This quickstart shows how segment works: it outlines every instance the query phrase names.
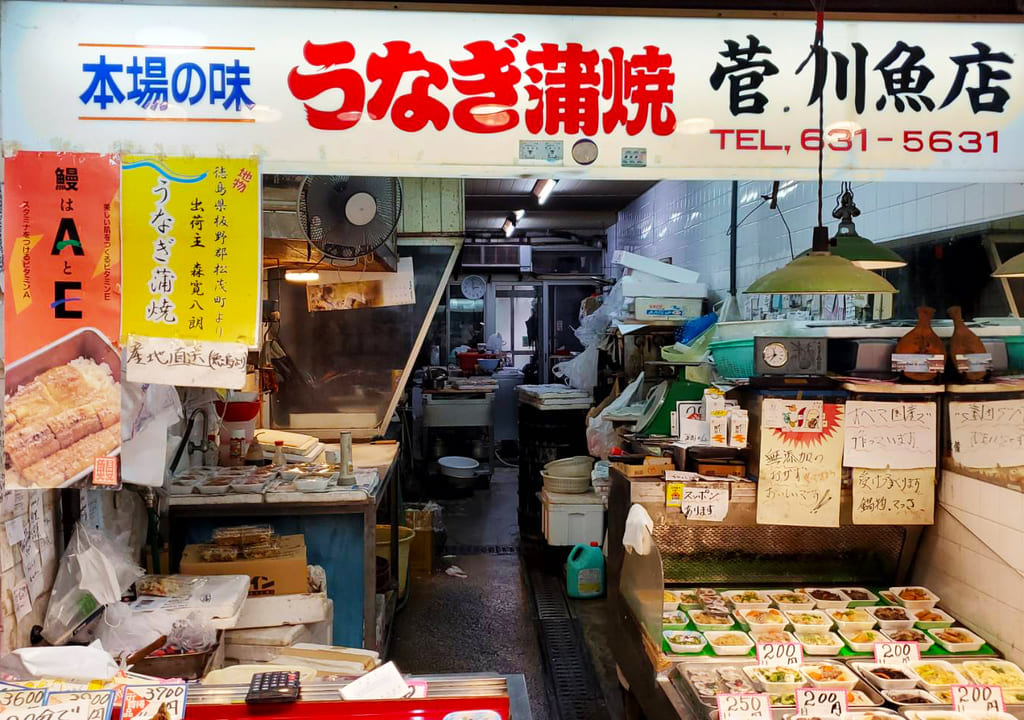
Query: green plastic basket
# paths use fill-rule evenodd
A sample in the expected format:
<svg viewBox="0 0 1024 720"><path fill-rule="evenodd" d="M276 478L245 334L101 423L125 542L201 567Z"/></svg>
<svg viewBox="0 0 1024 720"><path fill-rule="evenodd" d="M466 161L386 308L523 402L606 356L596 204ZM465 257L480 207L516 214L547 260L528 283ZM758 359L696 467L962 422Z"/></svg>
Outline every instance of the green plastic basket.
<svg viewBox="0 0 1024 720"><path fill-rule="evenodd" d="M718 341L711 342L709 348L719 374L724 377L731 379L750 378L755 374L754 363L754 338Z"/></svg>
<svg viewBox="0 0 1024 720"><path fill-rule="evenodd" d="M1006 347L1008 362L1008 369L1012 372L1024 372L1024 335L1008 336L1003 338Z"/></svg>

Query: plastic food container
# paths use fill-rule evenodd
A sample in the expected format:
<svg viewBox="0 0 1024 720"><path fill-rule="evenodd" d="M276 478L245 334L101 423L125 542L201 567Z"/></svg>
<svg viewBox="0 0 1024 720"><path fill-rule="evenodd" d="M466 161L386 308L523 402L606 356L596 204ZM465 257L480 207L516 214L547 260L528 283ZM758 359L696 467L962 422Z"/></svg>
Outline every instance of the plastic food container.
<svg viewBox="0 0 1024 720"><path fill-rule="evenodd" d="M1011 662L1003 660L978 660L965 662L960 668L969 679L978 684L997 685L1006 688L1024 688L1024 673L1019 666Z"/></svg>
<svg viewBox="0 0 1024 720"><path fill-rule="evenodd" d="M859 608L853 609L837 609L827 611L828 616L835 622L840 632L847 632L852 634L862 630L868 630L873 629L876 623L876 619L864 610Z"/></svg>
<svg viewBox="0 0 1024 720"><path fill-rule="evenodd" d="M695 590L682 590L677 592L679 599L679 605L682 609L687 610L698 609L702 607L702 603L699 593Z"/></svg>
<svg viewBox="0 0 1024 720"><path fill-rule="evenodd" d="M948 662L939 660L929 660L909 664L921 679L921 685L930 692L946 689L955 684L968 684L966 679L955 666Z"/></svg>
<svg viewBox="0 0 1024 720"><path fill-rule="evenodd" d="M794 643L798 642L794 635L788 631L780 630L767 630L763 631L751 631L750 635L755 644L776 643Z"/></svg>
<svg viewBox="0 0 1024 720"><path fill-rule="evenodd" d="M241 526L218 528L212 532L212 542L217 545L248 545L263 544L269 542L274 536L273 528L269 525L245 525Z"/></svg>
<svg viewBox="0 0 1024 720"><path fill-rule="evenodd" d="M860 682L860 678L841 663L825 662L819 663L805 663L800 669L813 685L817 687L840 688L851 690Z"/></svg>
<svg viewBox="0 0 1024 720"><path fill-rule="evenodd" d="M690 620L694 623L696 629L703 632L726 631L732 628L734 624L732 616L726 613L720 613L703 610L689 613Z"/></svg>
<svg viewBox="0 0 1024 720"><path fill-rule="evenodd" d="M868 682L881 690L909 690L914 688L921 679L908 667L892 667L870 663L859 662L851 664Z"/></svg>
<svg viewBox="0 0 1024 720"><path fill-rule="evenodd" d="M783 666L746 666L743 671L767 693L787 693L794 692L796 688L802 687L808 684L808 680L802 672L796 668Z"/></svg>
<svg viewBox="0 0 1024 720"><path fill-rule="evenodd" d="M875 630L867 630L854 633L847 633L841 630L839 634L851 650L855 652L868 653L873 652L875 642L885 641L886 637L881 633Z"/></svg>
<svg viewBox="0 0 1024 720"><path fill-rule="evenodd" d="M874 617L882 631L887 633L899 630L909 629L913 627L915 622L913 612L905 608L898 606L883 607L865 608L866 611ZM903 618L901 619L891 619L893 618Z"/></svg>
<svg viewBox="0 0 1024 720"><path fill-rule="evenodd" d="M738 617L749 626L750 630L755 632L775 630L784 630L788 624L788 620L782 612L776 609L769 609L765 610L757 609L750 609L736 612Z"/></svg>
<svg viewBox="0 0 1024 720"><path fill-rule="evenodd" d="M907 720L967 720L967 716L963 713L957 712L950 710L907 710L906 713Z"/></svg>
<svg viewBox="0 0 1024 720"><path fill-rule="evenodd" d="M1005 704L1016 704L1014 705L1024 704L1024 687L1018 688L1003 688L1004 700Z"/></svg>
<svg viewBox="0 0 1024 720"><path fill-rule="evenodd" d="M683 611L679 610L675 610L670 612L663 612L663 625L671 625L686 626L689 621L687 614Z"/></svg>
<svg viewBox="0 0 1024 720"><path fill-rule="evenodd" d="M845 587L839 589L850 598L850 602L849 607L871 606L876 604L879 600L878 596L867 588L859 587Z"/></svg>
<svg viewBox="0 0 1024 720"><path fill-rule="evenodd" d="M745 633L737 631L709 631L705 633L705 637L712 648L716 655L747 655L753 647L753 643L749 636ZM735 644L723 642L728 640L737 641Z"/></svg>
<svg viewBox="0 0 1024 720"><path fill-rule="evenodd" d="M802 590L815 600L816 604L819 609L828 609L845 608L849 606L850 598L843 592L836 588L805 588Z"/></svg>
<svg viewBox="0 0 1024 720"><path fill-rule="evenodd" d="M914 628L887 633L888 638L895 642L916 642L919 647L919 651L922 653L931 648L934 644L933 639L921 631Z"/></svg>
<svg viewBox="0 0 1024 720"><path fill-rule="evenodd" d="M674 653L683 654L691 654L701 652L705 647L707 643L703 635L697 632L681 630L664 630L663 635L670 648Z"/></svg>
<svg viewBox="0 0 1024 720"><path fill-rule="evenodd" d="M925 690L917 689L911 689L907 690L884 690L881 694L889 701L897 705L901 705L920 704L924 705L931 704L939 704L938 699L933 695Z"/></svg>
<svg viewBox="0 0 1024 720"><path fill-rule="evenodd" d="M679 594L677 591L665 590L663 596L663 611L672 611L678 609L680 603Z"/></svg>
<svg viewBox="0 0 1024 720"><path fill-rule="evenodd" d="M873 710L875 711L857 712L849 712L843 715L843 720L894 720L901 717L897 714L888 710Z"/></svg>
<svg viewBox="0 0 1024 720"><path fill-rule="evenodd" d="M787 611L810 610L815 608L815 600L803 592L776 592L774 593L768 593L769 597L780 610Z"/></svg>
<svg viewBox="0 0 1024 720"><path fill-rule="evenodd" d="M301 492L320 492L325 491L330 483L330 478L322 475L301 476L293 481L296 489Z"/></svg>
<svg viewBox="0 0 1024 720"><path fill-rule="evenodd" d="M1016 716L1010 713L993 711L968 711L964 713L970 720L1017 720Z"/></svg>
<svg viewBox="0 0 1024 720"><path fill-rule="evenodd" d="M911 610L917 610L930 608L935 606L939 601L939 597L926 588L919 586L903 586L890 588L890 590L896 598L898 603Z"/></svg>
<svg viewBox="0 0 1024 720"><path fill-rule="evenodd" d="M832 632L824 630L813 632L799 632L795 633L797 639L803 646L805 655L837 655L844 647L844 642L839 636Z"/></svg>
<svg viewBox="0 0 1024 720"><path fill-rule="evenodd" d="M755 609L768 609L771 604L770 598L765 594L761 592L752 590L736 590L723 593L724 598L738 610Z"/></svg>
<svg viewBox="0 0 1024 720"><path fill-rule="evenodd" d="M910 612L916 620L915 624L918 629L924 629L948 628L955 624L955 618L937 607L918 610Z"/></svg>
<svg viewBox="0 0 1024 720"><path fill-rule="evenodd" d="M816 609L811 611L798 611L785 613L796 632L814 632L830 630L833 624L833 620L822 611Z"/></svg>

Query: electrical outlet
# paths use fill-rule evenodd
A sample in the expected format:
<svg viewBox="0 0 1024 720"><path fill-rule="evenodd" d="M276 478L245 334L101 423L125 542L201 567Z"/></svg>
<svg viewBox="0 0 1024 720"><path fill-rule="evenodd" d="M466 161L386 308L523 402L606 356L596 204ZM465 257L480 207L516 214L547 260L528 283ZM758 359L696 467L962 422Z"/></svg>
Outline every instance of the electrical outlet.
<svg viewBox="0 0 1024 720"><path fill-rule="evenodd" d="M621 151L621 167L647 167L647 153L646 148L628 147L623 147Z"/></svg>
<svg viewBox="0 0 1024 720"><path fill-rule="evenodd" d="M558 163L563 161L563 141L543 140L519 140L519 161L531 161L545 163Z"/></svg>

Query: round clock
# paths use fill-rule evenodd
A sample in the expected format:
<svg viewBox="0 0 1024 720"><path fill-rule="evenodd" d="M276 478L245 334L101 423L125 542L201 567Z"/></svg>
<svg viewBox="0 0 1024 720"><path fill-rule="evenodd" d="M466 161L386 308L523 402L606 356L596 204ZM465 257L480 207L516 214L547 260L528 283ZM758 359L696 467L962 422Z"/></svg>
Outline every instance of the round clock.
<svg viewBox="0 0 1024 720"><path fill-rule="evenodd" d="M475 300L483 298L486 292L486 282L483 277L476 275L471 275L464 277L461 283L461 291L466 299Z"/></svg>
<svg viewBox="0 0 1024 720"><path fill-rule="evenodd" d="M598 158L598 146L592 139L585 138L579 140L574 143L571 149L571 155L576 162L581 165L590 165Z"/></svg>
<svg viewBox="0 0 1024 720"><path fill-rule="evenodd" d="M789 358L788 350L784 344L780 342L773 342L764 346L762 350L762 357L766 365L773 368L781 368L788 362Z"/></svg>

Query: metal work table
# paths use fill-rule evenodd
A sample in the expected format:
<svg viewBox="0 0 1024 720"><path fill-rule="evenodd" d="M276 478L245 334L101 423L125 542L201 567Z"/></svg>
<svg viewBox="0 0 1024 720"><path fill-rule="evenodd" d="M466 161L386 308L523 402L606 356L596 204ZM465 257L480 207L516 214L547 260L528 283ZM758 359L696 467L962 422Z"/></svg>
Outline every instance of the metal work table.
<svg viewBox="0 0 1024 720"><path fill-rule="evenodd" d="M385 653L390 636L391 614L386 611L386 627L382 647L378 647L376 636L376 529L378 512L386 496L391 528L391 558L398 558L398 532L399 445L395 443L381 444L353 444L353 456L356 467L377 468L381 480L372 494L357 490L320 493L252 494L230 494L222 496L179 496L170 498L170 545L172 566L176 567L186 543L207 541L210 529L226 519L238 524L268 519L281 534L300 532L306 536L310 553L309 564L322 564L326 572L328 596L335 601L335 644L353 644ZM356 600L361 608L361 627L356 638L351 628L345 625L345 613ZM355 516L362 515L361 530L348 529L338 516ZM358 535L362 547L357 559L340 547L355 541ZM353 582L351 564L356 565L363 579L361 592ZM397 581L398 563L392 561L392 579ZM337 523L324 522L331 516L340 519ZM393 612L393 601L388 608Z"/></svg>

